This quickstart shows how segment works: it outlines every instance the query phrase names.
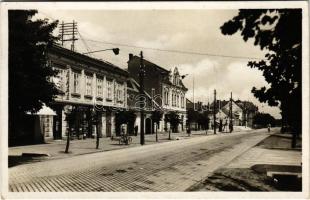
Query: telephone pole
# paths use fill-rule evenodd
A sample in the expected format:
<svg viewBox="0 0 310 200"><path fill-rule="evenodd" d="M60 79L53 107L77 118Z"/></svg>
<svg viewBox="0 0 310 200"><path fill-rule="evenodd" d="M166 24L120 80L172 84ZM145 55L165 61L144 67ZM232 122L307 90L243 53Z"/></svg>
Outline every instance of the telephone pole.
<svg viewBox="0 0 310 200"><path fill-rule="evenodd" d="M144 137L144 105L143 101L144 91L144 82L145 70L143 60L143 53L141 50L140 55L140 68L139 75L140 93L140 127L140 144L143 145L144 145L145 142Z"/></svg>
<svg viewBox="0 0 310 200"><path fill-rule="evenodd" d="M232 93L231 91L230 105L230 109L229 107L230 113L229 111L230 117L230 122L229 126L230 128L230 132L234 131L233 130L233 123L232 108Z"/></svg>
<svg viewBox="0 0 310 200"><path fill-rule="evenodd" d="M232 122L232 92L231 92L230 105L230 118Z"/></svg>
<svg viewBox="0 0 310 200"><path fill-rule="evenodd" d="M213 116L214 130L214 134L216 134L216 90L214 90L214 99L213 112Z"/></svg>
<svg viewBox="0 0 310 200"><path fill-rule="evenodd" d="M75 49L75 41L79 39L76 36L77 32L78 34L77 26L77 22L74 21L74 19L72 23L65 23L63 21L60 25L59 30L59 32L61 44L63 46L65 41L71 41L71 50L74 51Z"/></svg>
<svg viewBox="0 0 310 200"><path fill-rule="evenodd" d="M195 78L193 74L193 107L195 112L195 94L194 93L195 87L194 83L195 85L194 80Z"/></svg>

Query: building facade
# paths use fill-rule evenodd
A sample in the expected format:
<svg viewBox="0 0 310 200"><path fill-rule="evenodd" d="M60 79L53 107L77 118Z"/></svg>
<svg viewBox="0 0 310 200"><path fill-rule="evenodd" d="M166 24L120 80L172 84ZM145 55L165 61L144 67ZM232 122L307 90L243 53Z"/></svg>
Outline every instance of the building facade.
<svg viewBox="0 0 310 200"><path fill-rule="evenodd" d="M145 73L144 74L144 91L146 96L151 99L151 110L148 112L146 112L145 121L145 134L154 133L154 124L151 118L151 111L155 109L161 109L163 113L163 117L158 127L157 126L158 131L166 131L170 130L170 124L164 120L167 114L172 111L176 112L179 116L180 122L177 128L177 131L181 131L185 129L186 115L186 101L185 96L187 89L183 84L181 76L178 71L177 67L169 71L149 61L144 59L143 61ZM128 71L130 75L137 84L139 83L140 61L140 57L129 54ZM140 126L139 118L138 117L136 125ZM140 133L140 127L139 128Z"/></svg>
<svg viewBox="0 0 310 200"><path fill-rule="evenodd" d="M115 134L115 125L114 120L116 111L120 109L125 109L127 105L127 86L128 72L110 63L100 60L57 46L54 46L48 51L49 65L58 71L58 76L53 79L61 93L55 99L56 103L50 106L57 113L53 118L53 139L61 139L67 135L69 126L66 117L66 113L74 112L74 115L71 130L73 136L79 137L93 137L96 133L98 128L98 133L105 138ZM96 113L95 118L93 113Z"/></svg>
<svg viewBox="0 0 310 200"><path fill-rule="evenodd" d="M258 111L258 107L253 104L252 102L246 101L236 100L232 100L232 121L234 126L238 126L253 127L253 119L255 115L256 115ZM216 107L216 123L219 123L219 119L220 121L221 119L223 124L228 124L230 120L230 106L231 102L230 101L222 100L217 100ZM213 123L213 108L214 104L213 102L210 106L210 117L211 121L209 122Z"/></svg>

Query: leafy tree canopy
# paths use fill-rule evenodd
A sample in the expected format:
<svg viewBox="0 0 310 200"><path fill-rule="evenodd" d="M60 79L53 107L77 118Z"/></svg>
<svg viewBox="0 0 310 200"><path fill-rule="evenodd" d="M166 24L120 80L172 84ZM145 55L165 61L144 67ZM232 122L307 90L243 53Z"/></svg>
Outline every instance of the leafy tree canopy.
<svg viewBox="0 0 310 200"><path fill-rule="evenodd" d="M176 128L179 124L181 119L180 118L180 117L177 112L173 111L171 111L166 114L165 115L164 121L165 119L165 121L170 123L173 129L177 129Z"/></svg>
<svg viewBox="0 0 310 200"><path fill-rule="evenodd" d="M161 121L163 114L163 112L159 110L154 110L153 112L152 110L152 114L151 117L152 121L158 124L159 124L160 120Z"/></svg>
<svg viewBox="0 0 310 200"><path fill-rule="evenodd" d="M254 116L253 121L253 123L257 125L266 126L269 124L271 124L273 127L275 124L275 120L276 122L275 118L270 115L271 114L265 113L258 113Z"/></svg>
<svg viewBox="0 0 310 200"><path fill-rule="evenodd" d="M51 77L56 75L57 72L47 65L47 49L58 39L52 35L52 31L56 28L58 21L55 21L51 23L46 19L32 20L32 17L38 12L35 10L10 10L9 13L9 109L11 114L20 113L24 113L28 111L35 112L42 108L43 103L47 104L53 101L53 99L57 93L57 89L54 84L50 80Z"/></svg>
<svg viewBox="0 0 310 200"><path fill-rule="evenodd" d="M301 125L301 53L302 12L302 9L241 9L237 16L225 23L221 28L222 33L226 35L231 35L240 32L245 42L251 38L254 39L254 45L258 45L261 49L266 51L265 59L258 61L249 61L248 66L252 68L256 68L263 71L263 75L270 87L263 87L259 89L253 87L252 92L261 102L266 102L271 106L276 106L280 105L282 117L289 124L293 126L297 129L300 129Z"/></svg>

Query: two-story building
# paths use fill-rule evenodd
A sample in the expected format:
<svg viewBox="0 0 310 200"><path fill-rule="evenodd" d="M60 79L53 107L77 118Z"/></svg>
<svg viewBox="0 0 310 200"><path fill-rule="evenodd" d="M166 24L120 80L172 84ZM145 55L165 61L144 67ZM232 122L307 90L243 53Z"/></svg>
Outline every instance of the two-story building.
<svg viewBox="0 0 310 200"><path fill-rule="evenodd" d="M258 111L258 107L253 104L253 103L248 101L234 100L233 99L231 103L229 100L217 100L216 105L216 123L219 123L219 119L220 121L221 119L224 124L229 123L230 117L230 106L231 104L232 112L232 121L234 126L241 126L252 127L253 125L253 119L256 114ZM209 122L213 123L213 109L214 103L211 103L210 108L210 117L211 121Z"/></svg>
<svg viewBox="0 0 310 200"><path fill-rule="evenodd" d="M60 93L55 100L56 102L51 107L57 113L53 118L53 135L54 139L60 139L67 134L68 126L65 113L75 110L74 121L74 125L72 128L72 133L77 136L92 137L95 133L94 119L93 114L95 109L97 113L96 118L100 135L109 137L115 133L115 125L114 120L115 112L119 109L125 109L127 105L127 86L128 72L108 62L93 58L80 53L75 52L59 46L54 46L48 51L49 65L59 71L58 76L53 80L59 88Z"/></svg>
<svg viewBox="0 0 310 200"><path fill-rule="evenodd" d="M170 71L153 63L149 61L144 59L143 61L144 67L144 91L148 98L151 98L153 109L161 109L163 112L163 116L162 120L159 124L158 131L166 131L170 129L170 124L164 121L166 114L170 111L175 111L179 115L180 121L179 125L178 130L185 130L186 114L186 102L185 95L188 89L183 84L181 76L178 71L177 67ZM129 53L128 71L131 76L138 87L139 79L140 61L140 57ZM151 112L146 112L145 121L145 129L147 134L154 132L153 124L151 117ZM138 116L136 125L140 126L139 119L141 119ZM140 127L139 128L140 133Z"/></svg>

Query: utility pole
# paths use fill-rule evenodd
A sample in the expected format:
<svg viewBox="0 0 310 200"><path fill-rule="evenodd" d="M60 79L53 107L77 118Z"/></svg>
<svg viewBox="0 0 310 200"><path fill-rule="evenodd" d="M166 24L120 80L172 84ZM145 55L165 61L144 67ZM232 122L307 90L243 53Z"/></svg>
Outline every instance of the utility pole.
<svg viewBox="0 0 310 200"><path fill-rule="evenodd" d="M64 41L64 24L63 20L60 28L61 39L61 43L63 47Z"/></svg>
<svg viewBox="0 0 310 200"><path fill-rule="evenodd" d="M144 140L144 105L143 101L144 91L144 82L145 70L143 60L143 53L141 50L140 55L140 70L139 75L140 93L140 116L141 114L140 121L140 144L143 145L144 145L145 141Z"/></svg>
<svg viewBox="0 0 310 200"><path fill-rule="evenodd" d="M59 33L62 47L64 44L64 42L69 41L73 42L72 43L71 46L71 50L74 51L75 49L75 41L79 39L76 36L77 32L78 34L77 26L77 22L75 22L74 19L72 23L66 23L62 22L59 28Z"/></svg>
<svg viewBox="0 0 310 200"><path fill-rule="evenodd" d="M75 47L75 33L76 35L75 30L75 22L73 19L72 32L72 43L71 50L74 51Z"/></svg>
<svg viewBox="0 0 310 200"><path fill-rule="evenodd" d="M232 122L232 92L231 92L230 105L230 118Z"/></svg>
<svg viewBox="0 0 310 200"><path fill-rule="evenodd" d="M194 91L195 88L194 83L194 74L193 77L193 107L195 112L195 104Z"/></svg>
<svg viewBox="0 0 310 200"><path fill-rule="evenodd" d="M230 132L234 131L233 130L233 124L232 109L232 93L231 91L230 105L230 110L229 115L230 113L230 122L229 126L230 128Z"/></svg>
<svg viewBox="0 0 310 200"><path fill-rule="evenodd" d="M213 118L214 123L213 121L214 125L214 134L216 134L216 90L214 90L214 99L213 112L213 116L214 120Z"/></svg>

